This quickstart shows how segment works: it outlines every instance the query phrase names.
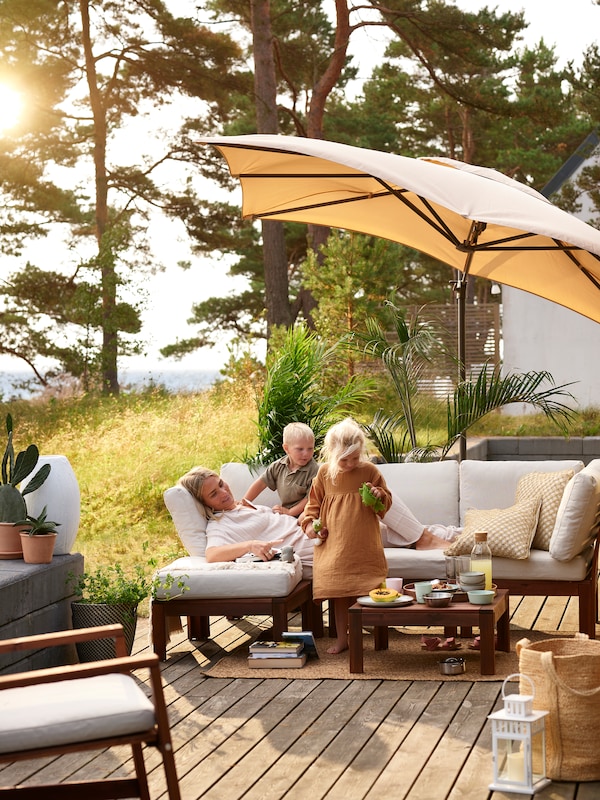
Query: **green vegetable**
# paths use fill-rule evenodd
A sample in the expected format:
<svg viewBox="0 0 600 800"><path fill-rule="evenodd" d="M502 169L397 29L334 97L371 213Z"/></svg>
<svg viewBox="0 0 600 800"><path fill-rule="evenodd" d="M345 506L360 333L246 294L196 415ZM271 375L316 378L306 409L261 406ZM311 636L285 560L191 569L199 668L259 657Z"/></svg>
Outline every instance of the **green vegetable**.
<svg viewBox="0 0 600 800"><path fill-rule="evenodd" d="M315 533L319 533L322 529L323 525L320 519L317 519L313 520L313 529Z"/></svg>
<svg viewBox="0 0 600 800"><path fill-rule="evenodd" d="M359 490L362 501L366 506L371 507L376 513L384 510L385 506L379 498L374 495L370 487L365 482Z"/></svg>

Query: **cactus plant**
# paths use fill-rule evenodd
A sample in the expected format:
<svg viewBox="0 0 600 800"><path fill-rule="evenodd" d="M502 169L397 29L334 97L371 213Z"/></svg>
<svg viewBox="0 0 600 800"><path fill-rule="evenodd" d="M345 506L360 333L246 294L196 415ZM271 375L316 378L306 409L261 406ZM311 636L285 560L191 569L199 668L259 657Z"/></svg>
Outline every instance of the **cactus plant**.
<svg viewBox="0 0 600 800"><path fill-rule="evenodd" d="M26 450L19 452L15 458L13 442L13 423L11 415L7 414L6 420L7 442L1 465L0 506L0 522L18 523L27 517L27 510L24 495L32 492L41 486L49 475L51 467L48 463L41 467L21 491L16 487L34 471L39 459L39 451L37 446L33 444L29 445Z"/></svg>

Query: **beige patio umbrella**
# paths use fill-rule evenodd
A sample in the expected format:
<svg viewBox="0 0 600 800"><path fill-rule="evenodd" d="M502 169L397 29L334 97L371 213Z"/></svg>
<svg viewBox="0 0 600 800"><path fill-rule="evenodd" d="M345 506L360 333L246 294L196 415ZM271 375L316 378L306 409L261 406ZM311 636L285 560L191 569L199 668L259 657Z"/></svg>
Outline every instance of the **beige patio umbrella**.
<svg viewBox="0 0 600 800"><path fill-rule="evenodd" d="M313 223L382 237L419 250L458 270L457 293L459 308L458 356L461 367L460 379L464 379L464 304L466 275L470 274L533 293L600 322L600 231L554 206L539 193L491 169L478 167L447 159L417 159L321 140L271 135L250 135L233 137L209 137L200 141L215 146L227 160L232 175L240 180L243 193L243 217Z"/></svg>

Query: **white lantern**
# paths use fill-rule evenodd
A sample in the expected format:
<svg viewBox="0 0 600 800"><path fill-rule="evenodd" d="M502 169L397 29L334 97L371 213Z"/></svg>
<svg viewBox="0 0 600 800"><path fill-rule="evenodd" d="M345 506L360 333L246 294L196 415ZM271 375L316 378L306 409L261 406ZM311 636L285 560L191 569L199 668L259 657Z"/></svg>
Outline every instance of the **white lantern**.
<svg viewBox="0 0 600 800"><path fill-rule="evenodd" d="M492 733L494 776L494 782L489 785L489 790L528 794L530 795L539 791L551 782L546 776L545 719L549 711L533 711L534 686L530 678L525 675L512 674L507 677L502 685L503 709L488 716L492 723ZM532 695L511 694L507 696L504 691L507 683L513 677L525 678L531 686Z"/></svg>

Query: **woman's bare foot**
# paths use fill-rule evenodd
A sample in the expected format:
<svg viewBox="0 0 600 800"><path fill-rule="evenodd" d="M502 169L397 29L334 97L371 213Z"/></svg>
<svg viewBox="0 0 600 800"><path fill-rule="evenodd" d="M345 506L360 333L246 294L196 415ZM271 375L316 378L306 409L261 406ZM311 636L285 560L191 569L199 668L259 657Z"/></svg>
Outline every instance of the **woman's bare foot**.
<svg viewBox="0 0 600 800"><path fill-rule="evenodd" d="M421 536L414 546L416 550L446 549L450 546L450 542L437 536L426 528L425 528Z"/></svg>
<svg viewBox="0 0 600 800"><path fill-rule="evenodd" d="M348 640L342 641L337 640L335 644L328 648L326 652L329 654L338 654L348 649Z"/></svg>

